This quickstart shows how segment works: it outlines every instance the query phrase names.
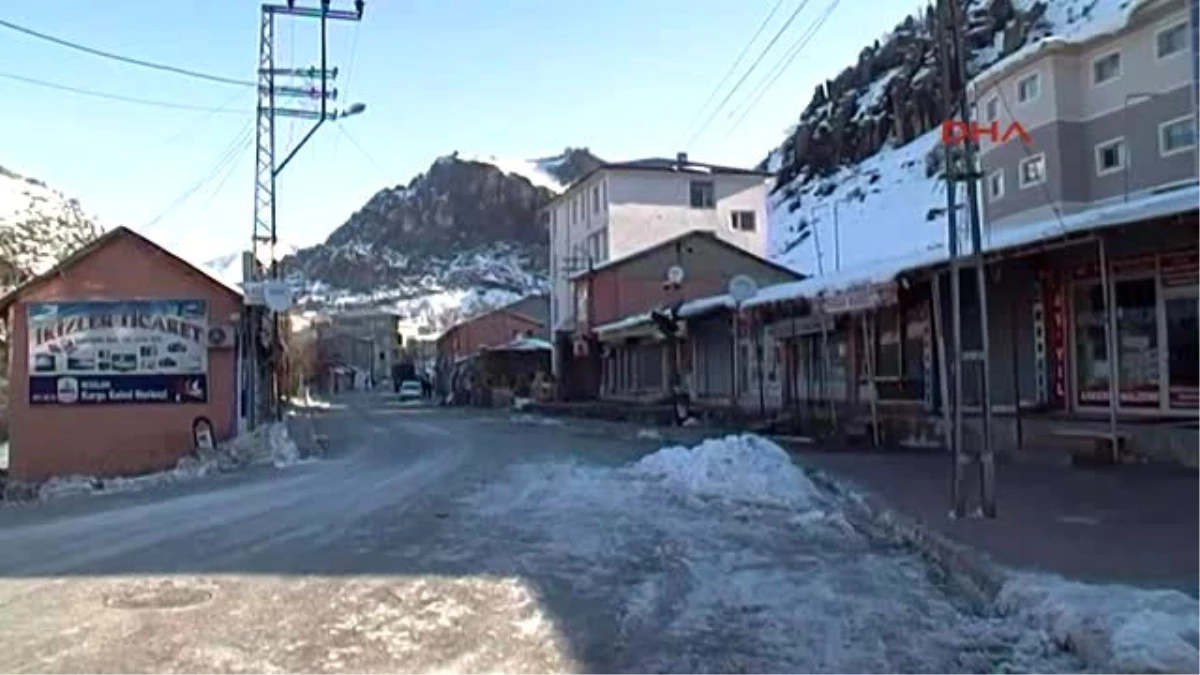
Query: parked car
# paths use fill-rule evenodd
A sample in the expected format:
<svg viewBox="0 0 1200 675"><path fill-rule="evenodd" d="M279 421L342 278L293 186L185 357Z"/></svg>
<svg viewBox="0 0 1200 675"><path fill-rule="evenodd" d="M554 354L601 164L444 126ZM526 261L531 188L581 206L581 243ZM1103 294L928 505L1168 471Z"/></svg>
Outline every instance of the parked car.
<svg viewBox="0 0 1200 675"><path fill-rule="evenodd" d="M416 380L404 380L401 384L399 390L399 396L400 400L418 400L422 398L422 388L420 382Z"/></svg>

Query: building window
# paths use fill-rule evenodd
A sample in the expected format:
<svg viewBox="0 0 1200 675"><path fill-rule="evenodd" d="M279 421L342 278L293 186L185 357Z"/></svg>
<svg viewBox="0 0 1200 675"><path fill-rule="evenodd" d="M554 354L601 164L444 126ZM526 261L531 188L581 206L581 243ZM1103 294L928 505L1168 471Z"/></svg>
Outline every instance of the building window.
<svg viewBox="0 0 1200 675"><path fill-rule="evenodd" d="M731 214L731 228L736 231L755 232L756 228L756 213L753 211L733 211Z"/></svg>
<svg viewBox="0 0 1200 675"><path fill-rule="evenodd" d="M1023 103L1029 102L1037 98L1040 94L1040 75L1037 73L1032 73L1018 80L1016 87L1018 102Z"/></svg>
<svg viewBox="0 0 1200 675"><path fill-rule="evenodd" d="M707 209L711 209L715 208L715 194L714 183L711 181L690 181L690 205L692 208Z"/></svg>
<svg viewBox="0 0 1200 675"><path fill-rule="evenodd" d="M1183 52L1187 46L1187 23L1181 22L1156 33L1156 57L1162 59Z"/></svg>
<svg viewBox="0 0 1200 675"><path fill-rule="evenodd" d="M1003 170L999 170L989 175L988 180L988 189L989 201L997 201L1003 197L1005 192L1004 175Z"/></svg>
<svg viewBox="0 0 1200 675"><path fill-rule="evenodd" d="M993 96L987 100L984 107L986 121L990 122L998 120L999 115L998 112L998 96Z"/></svg>
<svg viewBox="0 0 1200 675"><path fill-rule="evenodd" d="M606 206L607 202L607 184L606 180L602 180L600 184L600 188L601 200L602 204Z"/></svg>
<svg viewBox="0 0 1200 675"><path fill-rule="evenodd" d="M601 186L597 185L593 187L592 193L593 201L593 212L597 214L600 210L600 205L601 201L600 196L600 187Z"/></svg>
<svg viewBox="0 0 1200 675"><path fill-rule="evenodd" d="M1159 125L1159 145L1160 155L1167 156L1188 150L1196 146L1196 131L1193 119L1191 115L1169 121Z"/></svg>
<svg viewBox="0 0 1200 675"><path fill-rule="evenodd" d="M1093 84L1098 85L1109 82L1119 77L1121 73L1121 57L1120 52L1113 52L1093 60L1092 64Z"/></svg>
<svg viewBox="0 0 1200 675"><path fill-rule="evenodd" d="M1114 282L1115 312L1120 319L1117 323L1115 336L1119 405L1138 407L1160 407L1157 297L1156 278L1121 279ZM1107 349L1103 290L1099 283L1091 283L1076 287L1076 329L1078 405L1109 405L1109 379L1113 370L1113 364Z"/></svg>
<svg viewBox="0 0 1200 675"><path fill-rule="evenodd" d="M1038 185L1044 183L1045 179L1045 155L1040 153L1021 160L1019 166L1019 179L1020 187L1026 188Z"/></svg>
<svg viewBox="0 0 1200 675"><path fill-rule="evenodd" d="M1097 145L1095 150L1097 175L1101 176L1120 171L1125 167L1125 147L1123 138L1119 138Z"/></svg>

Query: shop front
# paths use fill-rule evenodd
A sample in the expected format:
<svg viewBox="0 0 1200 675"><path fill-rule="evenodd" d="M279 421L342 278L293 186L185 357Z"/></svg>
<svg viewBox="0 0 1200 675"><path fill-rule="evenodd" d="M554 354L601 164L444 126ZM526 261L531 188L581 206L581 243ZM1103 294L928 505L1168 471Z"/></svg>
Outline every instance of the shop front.
<svg viewBox="0 0 1200 675"><path fill-rule="evenodd" d="M1200 400L1198 321L1200 254L1195 248L1114 259L1109 266L1113 314L1105 313L1105 297L1098 263L1074 268L1069 291L1071 336L1074 357L1071 361L1072 408L1078 411L1108 410L1112 389L1117 391L1117 410L1134 415L1195 416ZM1111 320L1115 360L1109 354L1106 325ZM1109 380L1114 372L1116 380L1114 388Z"/></svg>

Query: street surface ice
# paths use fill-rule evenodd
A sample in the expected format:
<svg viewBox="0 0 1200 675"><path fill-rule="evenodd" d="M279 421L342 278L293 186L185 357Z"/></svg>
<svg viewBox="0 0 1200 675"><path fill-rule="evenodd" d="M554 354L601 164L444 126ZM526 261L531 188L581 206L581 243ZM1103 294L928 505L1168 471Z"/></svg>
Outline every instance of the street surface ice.
<svg viewBox="0 0 1200 675"><path fill-rule="evenodd" d="M1010 611L1008 617L971 611L913 551L871 540L847 522L836 499L816 488L775 444L746 435L657 451L660 442L574 422L556 425L457 410L404 408L381 398L362 398L321 411L318 425L334 450L325 461L241 477L224 475L99 499L64 500L0 515L0 671L252 672L805 672L1080 671L1084 664L1061 649L1044 617Z"/></svg>

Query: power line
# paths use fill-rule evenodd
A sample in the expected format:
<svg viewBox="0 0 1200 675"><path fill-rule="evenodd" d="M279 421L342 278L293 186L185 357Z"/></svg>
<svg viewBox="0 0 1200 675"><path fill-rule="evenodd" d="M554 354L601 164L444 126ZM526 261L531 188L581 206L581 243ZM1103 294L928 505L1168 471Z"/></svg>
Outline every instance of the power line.
<svg viewBox="0 0 1200 675"><path fill-rule="evenodd" d="M701 116L704 112L715 99L717 95L736 71L753 45L782 5L785 0L777 0L767 16L762 21L753 35L746 44L729 69L710 93L704 103L697 111L695 115L686 128L689 130L694 129Z"/></svg>
<svg viewBox="0 0 1200 675"><path fill-rule="evenodd" d="M249 92L245 90L241 90L224 102L218 107L207 112L207 114L194 121L189 123L173 135L162 144L169 145L197 132L203 128L212 118L216 114L222 113L235 112L230 110L233 105L239 102L246 97Z"/></svg>
<svg viewBox="0 0 1200 675"><path fill-rule="evenodd" d="M231 162L235 161L238 151L249 145L253 134L253 120L244 125L231 144L225 148L217 162L210 169L203 178L184 192L142 227L148 229L152 228L220 174Z"/></svg>
<svg viewBox="0 0 1200 675"><path fill-rule="evenodd" d="M71 49L132 65L218 83L252 87L257 85L251 81L235 79L201 72L161 63L153 62L129 57L87 46L68 40L50 35L0 19L0 26L46 41Z"/></svg>
<svg viewBox="0 0 1200 675"><path fill-rule="evenodd" d="M343 100L349 100L349 88L355 64L358 47L359 36L361 29L361 24L356 24L354 29L352 41L350 57L342 90ZM341 137L340 135L334 138L333 157L336 159Z"/></svg>
<svg viewBox="0 0 1200 675"><path fill-rule="evenodd" d="M71 86L5 72L0 72L0 78L21 82L32 85L76 94L128 103L172 109L208 112L213 113L232 113L237 111L229 110L224 107L214 107L175 103L167 101L140 98Z"/></svg>
<svg viewBox="0 0 1200 675"><path fill-rule="evenodd" d="M1067 229L1059 206L1054 199L1047 184L1046 180L1042 180L1039 184L1047 205L1050 206L1063 233L1067 233ZM994 87L1001 103L1010 119L1016 119L1010 107L1002 87ZM1019 143L1027 159L1035 155L1026 143ZM967 171L973 171L975 167L967 167ZM1020 179L1020 175L1018 175L1018 183ZM1020 171L1019 165L1017 170Z"/></svg>
<svg viewBox="0 0 1200 675"><path fill-rule="evenodd" d="M703 125L688 140L687 146L691 146L694 142L707 128L716 116L753 72L782 35L806 6L810 0L801 0L801 2L764 48L749 68L740 78L712 112Z"/></svg>
<svg viewBox="0 0 1200 675"><path fill-rule="evenodd" d="M347 130L340 124L336 127L357 150L380 172L382 176L390 180L389 173L381 167L381 166Z"/></svg>
<svg viewBox="0 0 1200 675"><path fill-rule="evenodd" d="M816 34L839 4L840 0L832 0L821 15L811 24L809 28L780 60L760 85L752 96L747 98L749 104L727 132L726 139L736 130L764 96L769 91ZM739 110L740 106L731 112L731 116Z"/></svg>

